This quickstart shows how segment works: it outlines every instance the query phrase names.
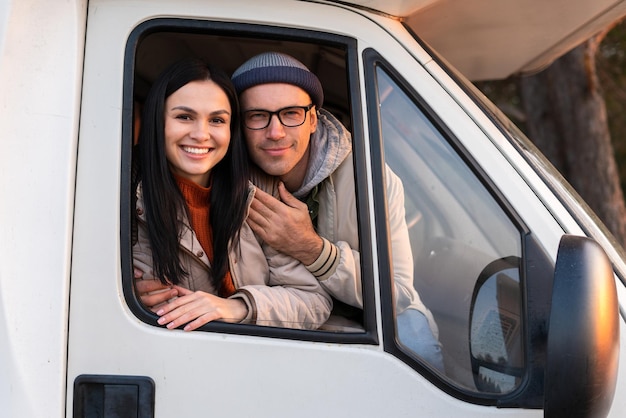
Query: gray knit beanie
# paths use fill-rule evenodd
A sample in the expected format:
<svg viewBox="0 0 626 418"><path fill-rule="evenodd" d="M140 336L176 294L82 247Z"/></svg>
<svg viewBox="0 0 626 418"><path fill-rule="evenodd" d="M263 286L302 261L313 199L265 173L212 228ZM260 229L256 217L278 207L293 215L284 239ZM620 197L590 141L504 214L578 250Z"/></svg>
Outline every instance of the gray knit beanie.
<svg viewBox="0 0 626 418"><path fill-rule="evenodd" d="M296 59L288 55L275 52L267 52L258 55L248 60L235 70L231 78L237 92L239 94L251 87L262 84L273 83L284 83L294 85L301 88L309 94L317 109L321 108L324 98L322 86L319 80L306 66Z"/></svg>

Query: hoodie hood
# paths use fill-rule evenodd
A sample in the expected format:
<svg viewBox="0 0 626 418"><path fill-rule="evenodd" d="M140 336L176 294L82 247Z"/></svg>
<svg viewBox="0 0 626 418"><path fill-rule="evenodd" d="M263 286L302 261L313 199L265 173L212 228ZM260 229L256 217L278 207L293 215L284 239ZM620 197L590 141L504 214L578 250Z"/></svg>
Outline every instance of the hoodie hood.
<svg viewBox="0 0 626 418"><path fill-rule="evenodd" d="M301 186L297 191L293 193L295 197L300 198L304 197L316 186L331 175L350 153L352 149L351 135L336 117L329 112L323 109L319 109L317 129L311 137L310 148L309 162L304 180Z"/></svg>

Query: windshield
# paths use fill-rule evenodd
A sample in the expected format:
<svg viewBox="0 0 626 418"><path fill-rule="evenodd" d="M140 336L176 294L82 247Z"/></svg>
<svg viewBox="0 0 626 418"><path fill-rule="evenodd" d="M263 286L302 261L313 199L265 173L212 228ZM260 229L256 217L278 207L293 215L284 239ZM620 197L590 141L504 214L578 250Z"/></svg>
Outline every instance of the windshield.
<svg viewBox="0 0 626 418"><path fill-rule="evenodd" d="M621 245L587 204L558 171L516 125L475 86L440 55L423 42L407 27L414 38L448 74L463 89L497 126L508 140L518 151L559 200L587 235L600 243L612 262L615 272L622 283L626 288L626 253ZM549 206L545 206L550 210Z"/></svg>
<svg viewBox="0 0 626 418"><path fill-rule="evenodd" d="M623 248L599 218L560 173L514 123L513 123L470 82L460 77L457 81L462 82L470 96L483 108L511 143L551 190L581 227L586 234L600 243L612 262L615 271L622 283L626 286L626 266L624 262L626 255Z"/></svg>

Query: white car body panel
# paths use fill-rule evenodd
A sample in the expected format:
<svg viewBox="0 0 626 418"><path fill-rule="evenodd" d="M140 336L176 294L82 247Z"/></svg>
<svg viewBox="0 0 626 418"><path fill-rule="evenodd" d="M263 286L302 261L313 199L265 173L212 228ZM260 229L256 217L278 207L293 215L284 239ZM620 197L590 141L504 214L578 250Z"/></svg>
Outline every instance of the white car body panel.
<svg viewBox="0 0 626 418"><path fill-rule="evenodd" d="M3 131L0 148L0 188L2 195L0 206L0 317L0 355L3 359L0 363L0 396L6 416L45 416L56 410L57 417L64 410L70 268L71 264L74 189L86 13L86 2L3 1L0 5L0 98L1 105L0 122Z"/></svg>
<svg viewBox="0 0 626 418"><path fill-rule="evenodd" d="M72 416L74 378L82 374L151 376L157 383L156 416L377 416L542 417L542 410L498 408L473 404L447 394L403 362L383 350L382 345L336 344L206 332L188 333L157 328L141 321L131 312L124 298L120 252L120 179L123 100L124 50L130 32L142 22L160 17L239 22L315 30L352 37L358 41L359 57L365 48L374 48L411 83L451 130L555 260L562 233L585 234L580 225L470 97L417 44L396 19L332 4L281 0L247 2L245 7L234 1L115 1L105 0L53 2L32 0L0 1L0 125L4 131L0 143L0 372L0 403L7 416L33 417ZM618 394L626 388L626 362L622 360L611 417L624 416L626 403ZM413 2L362 2L356 3L401 16ZM535 68L536 62L526 61L501 70L501 74ZM362 112L367 115L364 74L360 69ZM617 281L621 306L626 305L626 289ZM377 316L378 340L383 341L381 316ZM366 144L368 170L371 175L370 148ZM370 137L368 122L364 116L365 139ZM422 2L434 10L441 1ZM374 286L379 296L378 274L374 272ZM621 318L621 333L626 336L626 326ZM379 313L382 301L377 295L376 306ZM378 239L372 227L371 242ZM609 241L600 243L610 252ZM378 255L373 247L374 266Z"/></svg>
<svg viewBox="0 0 626 418"><path fill-rule="evenodd" d="M560 56L626 16L626 2L622 0L554 0L550 1L534 0L518 0L510 3L497 0L414 0L410 1L363 0L347 2L376 10L401 18L409 27L471 80L503 79L518 73L530 73L540 71Z"/></svg>

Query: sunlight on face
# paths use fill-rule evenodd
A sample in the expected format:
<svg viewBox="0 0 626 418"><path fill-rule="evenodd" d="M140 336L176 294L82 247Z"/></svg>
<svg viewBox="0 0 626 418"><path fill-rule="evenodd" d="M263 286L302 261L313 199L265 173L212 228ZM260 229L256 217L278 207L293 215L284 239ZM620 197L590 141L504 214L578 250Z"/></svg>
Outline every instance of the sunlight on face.
<svg viewBox="0 0 626 418"><path fill-rule="evenodd" d="M189 82L168 97L165 103L165 146L167 159L173 172L204 187L208 186L211 170L226 154L230 141L231 108L227 95L216 83L210 80Z"/></svg>
<svg viewBox="0 0 626 418"><path fill-rule="evenodd" d="M271 175L280 177L288 189L293 191L300 186L305 176L308 159L310 136L315 131L317 123L316 110L314 106L308 113L307 117L302 125L294 127L286 127L281 124L277 117L273 116L268 127L258 130L244 129L248 148L251 158L262 170ZM254 109L272 111L291 106L308 106L311 102L311 98L303 89L289 84L277 83L259 85L249 88L242 93L240 99L243 112Z"/></svg>

